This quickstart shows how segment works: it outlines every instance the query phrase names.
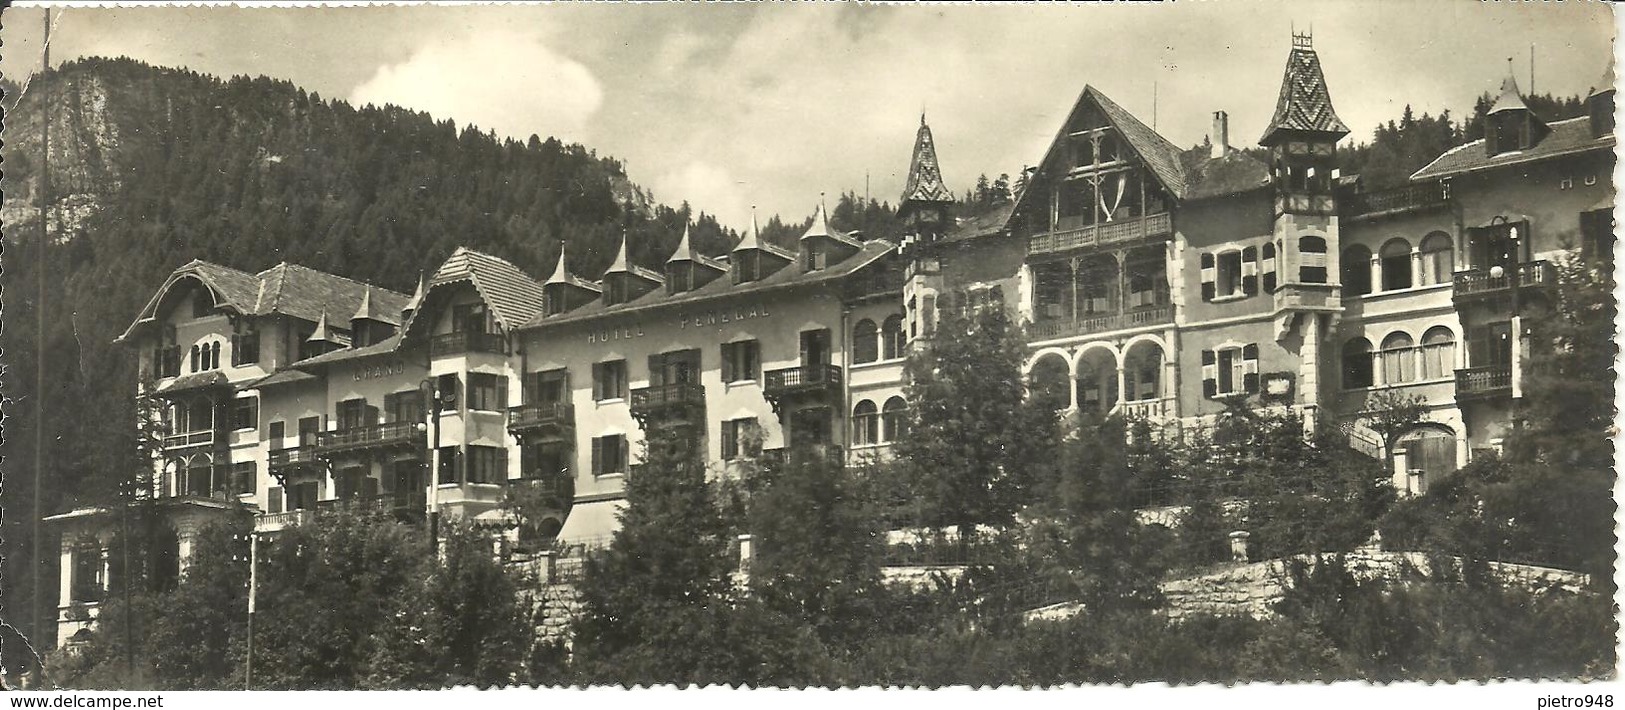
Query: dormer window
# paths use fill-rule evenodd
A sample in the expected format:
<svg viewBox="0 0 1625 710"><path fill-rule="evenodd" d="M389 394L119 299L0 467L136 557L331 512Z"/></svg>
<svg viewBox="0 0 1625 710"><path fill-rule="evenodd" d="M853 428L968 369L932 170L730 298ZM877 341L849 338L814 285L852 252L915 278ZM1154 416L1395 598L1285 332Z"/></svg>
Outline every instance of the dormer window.
<svg viewBox="0 0 1625 710"><path fill-rule="evenodd" d="M685 261L668 264L666 277L668 288L668 292L673 294L686 292L693 289L693 275L694 267L692 262Z"/></svg>
<svg viewBox="0 0 1625 710"><path fill-rule="evenodd" d="M605 279L604 286L604 301L606 305L615 305L624 303L630 300L630 289L625 277L613 276Z"/></svg>
<svg viewBox="0 0 1625 710"><path fill-rule="evenodd" d="M809 241L806 246L804 253L804 271L811 272L826 269L828 256L826 247L824 245Z"/></svg>
<svg viewBox="0 0 1625 710"><path fill-rule="evenodd" d="M1615 92L1611 90L1606 90L1588 97L1588 103L1589 121L1593 137L1599 137L1613 133L1615 126Z"/></svg>
<svg viewBox="0 0 1625 710"><path fill-rule="evenodd" d="M1525 111L1507 111L1487 117L1489 127L1486 136L1490 156L1503 153L1528 149L1530 141L1530 125Z"/></svg>
<svg viewBox="0 0 1625 710"><path fill-rule="evenodd" d="M760 253L753 251L747 251L736 254L734 260L734 280L736 284L752 282L760 279Z"/></svg>
<svg viewBox="0 0 1625 710"><path fill-rule="evenodd" d="M562 314L566 311L566 303L562 295L549 290L544 292L543 305L544 315L551 316Z"/></svg>

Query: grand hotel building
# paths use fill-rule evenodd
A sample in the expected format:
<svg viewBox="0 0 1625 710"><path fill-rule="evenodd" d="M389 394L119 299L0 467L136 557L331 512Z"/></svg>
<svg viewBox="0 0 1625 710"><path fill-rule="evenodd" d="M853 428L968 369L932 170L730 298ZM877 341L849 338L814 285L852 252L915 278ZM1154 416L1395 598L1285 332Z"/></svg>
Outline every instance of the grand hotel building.
<svg viewBox="0 0 1625 710"><path fill-rule="evenodd" d="M173 271L119 340L140 360L146 393L163 403L163 457L154 490L175 528L181 560L199 523L235 511L252 513L259 531L275 531L337 505L376 505L417 517L432 508L447 516L492 520L508 486L539 485L570 493L555 522L565 544L609 536L645 431L684 426L701 439L717 475L763 449L833 448L853 460L882 453L907 423L902 361L913 342L930 337L939 308L1000 304L1028 325L1030 391L1064 410L1133 414L1168 423L1196 423L1238 400L1296 407L1314 421L1339 423L1356 447L1392 468L1395 485L1413 494L1498 443L1510 424L1526 330L1518 307L1544 298L1553 281L1552 259L1568 249L1612 251L1613 88L1611 78L1590 93L1586 117L1546 124L1527 108L1509 77L1489 114L1485 138L1447 151L1394 190L1367 192L1339 171L1337 143L1350 131L1335 113L1318 57L1306 37L1294 37L1275 111L1252 151L1232 146L1226 112L1214 111L1210 147L1180 149L1093 87L1085 87L1015 200L980 215L955 215L927 125L919 127L900 211L910 235L900 244L840 232L819 207L794 252L762 240L754 224L729 254L701 255L685 236L664 263L633 264L625 242L605 273L580 275L563 252L549 274L530 275L498 257L460 248L409 296L287 263L254 273L196 260ZM50 517L62 534L61 641L89 624L106 581L107 511L81 509ZM1356 421L1384 392L1422 397L1429 422L1386 442Z"/></svg>

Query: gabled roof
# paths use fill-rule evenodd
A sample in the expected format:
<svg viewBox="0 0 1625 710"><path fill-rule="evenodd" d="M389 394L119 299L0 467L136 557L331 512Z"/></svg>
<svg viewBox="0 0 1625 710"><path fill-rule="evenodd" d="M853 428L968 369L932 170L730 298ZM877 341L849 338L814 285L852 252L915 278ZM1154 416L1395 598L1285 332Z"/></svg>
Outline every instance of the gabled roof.
<svg viewBox="0 0 1625 710"><path fill-rule="evenodd" d="M1186 183L1180 149L1093 87L1086 85L1058 129L1039 164L1041 170L1050 164L1068 134L1069 128L1077 119L1087 105L1095 105L1113 129L1123 138L1133 152L1170 195L1183 199ZM1034 190L1024 190L1016 199L1013 209L1019 210Z"/></svg>
<svg viewBox="0 0 1625 710"><path fill-rule="evenodd" d="M1276 109L1265 133L1259 142L1264 145L1270 145L1279 138L1278 133L1285 131L1295 131L1329 133L1340 137L1349 133L1349 129L1336 114L1332 104L1318 57L1306 37L1295 35L1287 62Z"/></svg>
<svg viewBox="0 0 1625 710"><path fill-rule="evenodd" d="M542 310L542 292L540 285L513 264L497 257L468 249L460 246L441 266L429 280L429 290L442 285L466 281L472 285L503 328L509 330L519 327Z"/></svg>
<svg viewBox="0 0 1625 710"><path fill-rule="evenodd" d="M741 284L733 284L727 279L717 279L691 290L670 294L664 289L656 289L624 303L609 305L598 299L578 307L564 314L533 318L524 328L554 327L561 324L576 323L599 317L633 311L715 300L739 295L825 283L851 274L894 252L896 248L894 244L881 238L864 243L858 253L824 270L807 272L791 268L780 269L759 280Z"/></svg>
<svg viewBox="0 0 1625 710"><path fill-rule="evenodd" d="M736 252L747 250L761 250L793 262L794 256L786 250L761 239L757 219L753 210L749 228L740 241L731 251Z"/></svg>
<svg viewBox="0 0 1625 710"><path fill-rule="evenodd" d="M559 257L552 274L544 281L544 285L565 284L596 293L601 292L601 287L597 284L576 276L568 270L564 245L561 241Z"/></svg>
<svg viewBox="0 0 1625 710"><path fill-rule="evenodd" d="M372 289L370 309L375 319L395 323L407 299L405 295L342 277L293 264L283 263L255 274L208 262L194 260L174 270L152 297L132 324L115 342L121 342L133 336L137 328L156 321L158 308L166 294L181 281L191 279L201 282L213 295L217 306L242 315L259 316L284 315L315 322L324 312L349 313L358 311Z"/></svg>
<svg viewBox="0 0 1625 710"><path fill-rule="evenodd" d="M1411 176L1412 181L1436 179L1472 172L1554 158L1562 156L1595 151L1612 152L1615 141L1613 133L1594 138L1591 132L1589 117L1584 116L1548 124L1550 132L1540 138L1538 143L1526 150L1505 152L1488 157L1484 148L1484 138L1450 149Z"/></svg>
<svg viewBox="0 0 1625 710"><path fill-rule="evenodd" d="M676 262L689 261L700 264L718 271L726 271L727 266L718 260L700 253L692 247L689 228L686 224L680 241L671 256L667 261L668 265Z"/></svg>
<svg viewBox="0 0 1625 710"><path fill-rule="evenodd" d="M834 229L829 226L824 205L820 202L813 216L812 222L808 229L799 239L804 240L814 237L824 237L854 247L861 247L861 242L851 237L847 234Z"/></svg>
<svg viewBox="0 0 1625 710"><path fill-rule="evenodd" d="M931 132L922 113L919 127L901 202L906 203L911 201L928 202L951 202L955 199L944 183Z"/></svg>
<svg viewBox="0 0 1625 710"><path fill-rule="evenodd" d="M1016 204L1016 200L1009 200L972 216L963 217L944 235L943 240L949 242L974 239L999 234L1005 231Z"/></svg>

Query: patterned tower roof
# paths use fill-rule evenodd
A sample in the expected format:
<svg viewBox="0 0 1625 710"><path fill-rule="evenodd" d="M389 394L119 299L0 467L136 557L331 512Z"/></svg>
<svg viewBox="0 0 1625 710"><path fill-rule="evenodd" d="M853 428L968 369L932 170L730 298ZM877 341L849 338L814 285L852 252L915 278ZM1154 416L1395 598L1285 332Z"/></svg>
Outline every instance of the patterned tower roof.
<svg viewBox="0 0 1625 710"><path fill-rule="evenodd" d="M911 201L928 202L951 202L955 198L944 184L931 132L923 113L902 198L903 204Z"/></svg>
<svg viewBox="0 0 1625 710"><path fill-rule="evenodd" d="M1286 67L1276 110L1264 135L1259 142L1266 146L1281 141L1280 131L1292 131L1330 133L1340 137L1349 133L1349 128L1335 113L1317 55L1308 36L1293 34L1293 45Z"/></svg>

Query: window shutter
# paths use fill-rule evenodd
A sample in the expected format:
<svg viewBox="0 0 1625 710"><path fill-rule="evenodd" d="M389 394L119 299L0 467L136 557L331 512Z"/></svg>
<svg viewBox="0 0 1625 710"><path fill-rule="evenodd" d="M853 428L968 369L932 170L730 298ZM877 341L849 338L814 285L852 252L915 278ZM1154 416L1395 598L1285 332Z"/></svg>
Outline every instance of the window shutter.
<svg viewBox="0 0 1625 710"><path fill-rule="evenodd" d="M738 426L736 421L724 421L722 428L722 440L721 444L723 459L731 459L737 457L738 453Z"/></svg>
<svg viewBox="0 0 1625 710"><path fill-rule="evenodd" d="M508 482L508 450L504 447L498 447L495 451L496 455L495 470L493 473L495 483L504 484Z"/></svg>
<svg viewBox="0 0 1625 710"><path fill-rule="evenodd" d="M721 356L722 378L723 382L732 382L736 380L734 371L735 361L735 355L739 346L731 343L726 343L721 346L722 358Z"/></svg>
<svg viewBox="0 0 1625 710"><path fill-rule="evenodd" d="M1256 295L1258 291L1258 251L1256 247L1245 247L1242 252L1242 261L1241 265L1242 285L1244 294L1248 296Z"/></svg>
<svg viewBox="0 0 1625 710"><path fill-rule="evenodd" d="M1200 258L1201 295L1203 302L1209 302L1213 300L1216 294L1216 266L1214 253L1201 253Z"/></svg>
<svg viewBox="0 0 1625 710"><path fill-rule="evenodd" d="M268 503L267 508L269 513L278 513L283 512L283 489L279 486L273 486L268 489Z"/></svg>
<svg viewBox="0 0 1625 710"><path fill-rule="evenodd" d="M1217 395L1217 374L1216 353L1212 350L1202 350L1202 359L1203 397L1212 398Z"/></svg>
<svg viewBox="0 0 1625 710"><path fill-rule="evenodd" d="M1258 346L1254 344L1247 344L1242 349L1243 387L1244 391L1249 394L1257 394L1259 390L1258 359Z"/></svg>
<svg viewBox="0 0 1625 710"><path fill-rule="evenodd" d="M508 378L504 375L498 375L496 378L495 401L490 408L496 411L505 411L508 405L508 397L507 393L508 385Z"/></svg>
<svg viewBox="0 0 1625 710"><path fill-rule="evenodd" d="M591 463L591 468L594 475L602 475L604 472L604 454L603 450L604 438L595 436L592 440Z"/></svg>
<svg viewBox="0 0 1625 710"><path fill-rule="evenodd" d="M1260 269L1263 287L1266 292L1274 292L1277 286L1276 265L1276 251L1273 243L1266 243L1262 248L1262 256Z"/></svg>

